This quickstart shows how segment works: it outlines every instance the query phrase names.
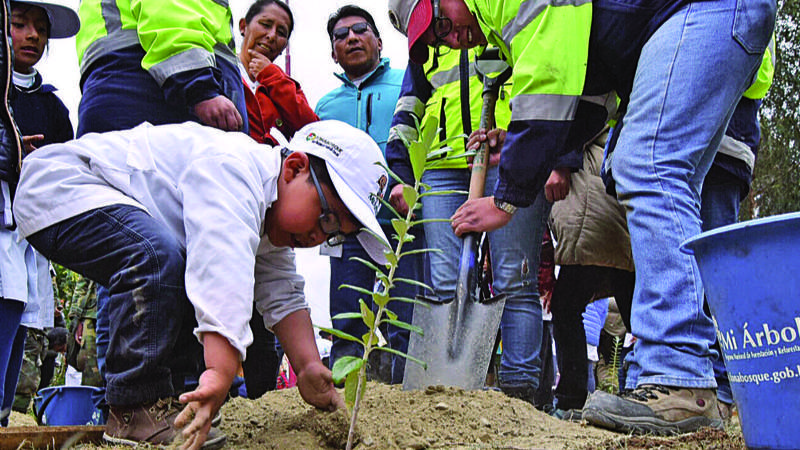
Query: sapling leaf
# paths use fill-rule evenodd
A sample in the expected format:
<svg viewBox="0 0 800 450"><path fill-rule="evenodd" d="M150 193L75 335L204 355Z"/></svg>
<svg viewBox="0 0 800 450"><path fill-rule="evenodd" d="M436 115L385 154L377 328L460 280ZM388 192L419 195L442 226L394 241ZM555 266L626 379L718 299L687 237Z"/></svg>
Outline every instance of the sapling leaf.
<svg viewBox="0 0 800 450"><path fill-rule="evenodd" d="M451 219L447 218L434 218L430 219L423 219L416 221L412 222L412 226L416 226L419 224L429 223L442 222L447 222L447 223L451 222ZM441 249L429 249L432 251L441 251Z"/></svg>
<svg viewBox="0 0 800 450"><path fill-rule="evenodd" d="M406 297L393 297L389 299L391 300L389 301L399 301L407 303L411 303L416 305L420 305L425 307L430 308L430 304L424 301L416 299L414 299Z"/></svg>
<svg viewBox="0 0 800 450"><path fill-rule="evenodd" d="M360 376L359 375L361 371L360 370L351 372L347 375L345 382L345 402L348 409L352 410L354 406L356 399L357 390Z"/></svg>
<svg viewBox="0 0 800 450"><path fill-rule="evenodd" d="M385 322L395 326L407 330L412 331L420 335L424 335L424 332L422 328L407 323L399 320L393 320L385 320Z"/></svg>
<svg viewBox="0 0 800 450"><path fill-rule="evenodd" d="M396 277L394 281L396 282L400 282L421 287L429 291L434 291L431 287L424 283L416 280Z"/></svg>
<svg viewBox="0 0 800 450"><path fill-rule="evenodd" d="M400 256L405 257L411 255L425 253L442 253L442 250L438 249L413 249L415 250L410 250L406 252L402 252Z"/></svg>
<svg viewBox="0 0 800 450"><path fill-rule="evenodd" d="M379 198L377 199L381 202L384 207L388 207L390 210L397 218L404 219L402 215L394 209L394 207L388 202L384 199L383 198Z"/></svg>
<svg viewBox="0 0 800 450"><path fill-rule="evenodd" d="M372 297L373 299L373 303L379 306L386 306L386 305L390 300L390 298L388 294L380 293L375 292L377 293L373 293Z"/></svg>
<svg viewBox="0 0 800 450"><path fill-rule="evenodd" d="M345 289L343 288L354 290L361 293L371 296L372 295L372 291L366 289L361 287L348 284L341 284L338 289Z"/></svg>
<svg viewBox="0 0 800 450"><path fill-rule="evenodd" d="M362 321L368 326L366 327L372 328L375 320L375 316L373 312L366 304L363 299L359 299L359 303Z"/></svg>
<svg viewBox="0 0 800 450"><path fill-rule="evenodd" d="M354 319L361 318L361 314L357 312L343 312L345 313L340 313L334 316L330 318L333 320L350 319Z"/></svg>
<svg viewBox="0 0 800 450"><path fill-rule="evenodd" d="M408 225L405 221L404 219L396 219L396 218L391 220L391 223L394 229L397 233L399 236L405 235L408 229Z"/></svg>
<svg viewBox="0 0 800 450"><path fill-rule="evenodd" d="M378 267L370 261L359 257L352 257L348 259L351 261L358 261L360 262L369 268L374 271L379 271Z"/></svg>
<svg viewBox="0 0 800 450"><path fill-rule="evenodd" d="M390 252L386 251L384 254L387 260L387 265L390 266L388 267L397 266L398 259L394 252Z"/></svg>
<svg viewBox="0 0 800 450"><path fill-rule="evenodd" d="M334 336L347 340L361 343L362 341L355 337L347 333L340 330L334 328L318 327L322 331L332 334Z"/></svg>
<svg viewBox="0 0 800 450"><path fill-rule="evenodd" d="M429 196L446 195L468 195L468 191L458 190L429 190L419 195L420 198L424 198Z"/></svg>
<svg viewBox="0 0 800 450"><path fill-rule="evenodd" d="M427 363L419 359L389 347L378 347L375 349L398 355L414 362L420 365L427 370Z"/></svg>
<svg viewBox="0 0 800 450"><path fill-rule="evenodd" d="M417 201L419 195L413 187L408 185L404 185L402 194L405 201L407 205L416 205Z"/></svg>
<svg viewBox="0 0 800 450"><path fill-rule="evenodd" d="M368 330L368 332L363 335L362 334L362 338L361 342L366 343L368 343L374 347L378 346L379 340L376 334L372 334L372 339L370 343L370 333Z"/></svg>
<svg viewBox="0 0 800 450"><path fill-rule="evenodd" d="M398 317L397 314L387 308L384 308L384 312L390 320L397 320Z"/></svg>
<svg viewBox="0 0 800 450"><path fill-rule="evenodd" d="M415 238L416 237L412 234L405 234L403 238L403 242L413 242Z"/></svg>
<svg viewBox="0 0 800 450"><path fill-rule="evenodd" d="M342 356L336 360L332 369L332 376L334 383L338 384L342 382L351 372L359 370L364 363L364 359L353 356Z"/></svg>

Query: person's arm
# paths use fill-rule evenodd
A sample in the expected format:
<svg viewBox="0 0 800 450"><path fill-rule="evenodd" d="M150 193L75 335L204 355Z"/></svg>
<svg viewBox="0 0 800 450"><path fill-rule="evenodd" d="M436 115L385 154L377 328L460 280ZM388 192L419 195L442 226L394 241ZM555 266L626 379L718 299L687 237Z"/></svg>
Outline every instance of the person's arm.
<svg viewBox="0 0 800 450"><path fill-rule="evenodd" d="M140 43L146 52L141 64L161 87L168 103L189 109L205 124L228 130L240 130L244 122L234 104L225 96L219 71L216 67L214 49L219 45L231 42L230 22L232 14L229 7L213 0L174 0L167 2L160 0L134 0L131 4L131 11L137 21L137 31Z"/></svg>
<svg viewBox="0 0 800 450"><path fill-rule="evenodd" d="M274 106L282 120L287 124L289 128L295 131L312 122L320 120L310 106L307 99L298 83L287 75L281 68L274 64L269 64L260 71L256 78L259 83L255 96L258 102L271 101L271 105L264 105L267 107Z"/></svg>
<svg viewBox="0 0 800 450"><path fill-rule="evenodd" d="M181 448L188 449L199 449L205 440L211 427L211 422L224 401L239 367L239 353L230 343L227 338L217 333L203 333L202 338L204 353L205 370L200 376L198 386L195 390L181 395L179 401L187 405L176 418L175 423L176 427L183 428L182 434L186 441Z"/></svg>
<svg viewBox="0 0 800 450"><path fill-rule="evenodd" d="M421 124L424 115L426 103L432 94L433 88L425 76L424 71L421 65L409 61L405 73L395 113L392 119L388 141L385 150L385 155L389 168L407 184L413 184L414 176L408 151L400 136L404 136L408 140L418 139L415 119ZM407 214L408 207L402 195L402 185L391 179L388 187L390 192L389 200L393 207L402 215Z"/></svg>
<svg viewBox="0 0 800 450"><path fill-rule="evenodd" d="M308 310L300 310L286 316L274 326L273 330L278 338L297 376L297 385L302 398L308 403L323 410L332 411L344 406L344 402L335 389L332 379L331 371L323 365L320 359Z"/></svg>

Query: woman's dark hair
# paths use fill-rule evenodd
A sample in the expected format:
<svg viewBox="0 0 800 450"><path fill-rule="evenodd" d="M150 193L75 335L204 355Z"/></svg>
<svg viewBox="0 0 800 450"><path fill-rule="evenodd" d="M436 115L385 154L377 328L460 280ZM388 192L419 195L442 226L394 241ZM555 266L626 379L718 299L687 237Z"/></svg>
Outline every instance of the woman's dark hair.
<svg viewBox="0 0 800 450"><path fill-rule="evenodd" d="M249 24L251 20L268 6L274 4L280 7L286 12L290 19L289 28L289 37L293 31L294 21L292 12L287 4L280 0L256 0L249 8L245 16L245 20L246 24Z"/></svg>
<svg viewBox="0 0 800 450"><path fill-rule="evenodd" d="M10 3L12 9L16 7L22 9L22 14L25 14L33 8L37 8L41 9L44 13L47 20L47 36L48 42L45 47L49 47L49 37L50 39L52 25L50 21L50 18L45 9L39 6L28 3L12 1Z"/></svg>
<svg viewBox="0 0 800 450"><path fill-rule="evenodd" d="M380 35L375 24L373 17L366 10L354 5L344 5L329 17L327 24L327 31L331 42L333 42L333 31L337 22L343 18L347 17L356 16L364 18L371 28L376 37L380 39Z"/></svg>

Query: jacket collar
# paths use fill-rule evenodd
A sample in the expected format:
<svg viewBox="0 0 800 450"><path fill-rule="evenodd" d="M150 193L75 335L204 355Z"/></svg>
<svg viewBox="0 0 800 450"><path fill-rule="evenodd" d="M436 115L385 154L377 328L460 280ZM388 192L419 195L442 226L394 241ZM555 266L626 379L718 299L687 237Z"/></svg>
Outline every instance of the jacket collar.
<svg viewBox="0 0 800 450"><path fill-rule="evenodd" d="M368 84L374 79L384 72L390 69L390 62L389 58L383 57L376 68L370 73L365 77L360 86L364 86ZM356 88L355 84L351 81L344 72L340 73L336 73L335 76L341 80L344 84Z"/></svg>

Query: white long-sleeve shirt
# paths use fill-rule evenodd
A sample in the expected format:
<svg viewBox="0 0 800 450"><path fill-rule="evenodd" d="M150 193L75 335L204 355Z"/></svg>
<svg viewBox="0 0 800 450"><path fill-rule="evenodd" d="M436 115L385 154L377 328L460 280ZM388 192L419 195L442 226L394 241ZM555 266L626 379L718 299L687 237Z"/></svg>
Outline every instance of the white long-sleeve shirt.
<svg viewBox="0 0 800 450"><path fill-rule="evenodd" d="M268 329L294 311L308 308L303 294L304 280L296 271L294 253L290 248L273 246L266 235L265 213L277 196L277 180L280 173L281 159L279 152L256 142L243 133L222 131L192 123L158 126L145 123L131 130L99 134L89 134L71 142L46 146L32 153L25 159L13 209L22 236L26 237L56 223L97 208L114 204L126 204L141 208L166 227L186 249L185 283L187 295L194 308L198 325L194 333L217 332L226 337L242 356L253 339L249 324L254 299Z"/></svg>

